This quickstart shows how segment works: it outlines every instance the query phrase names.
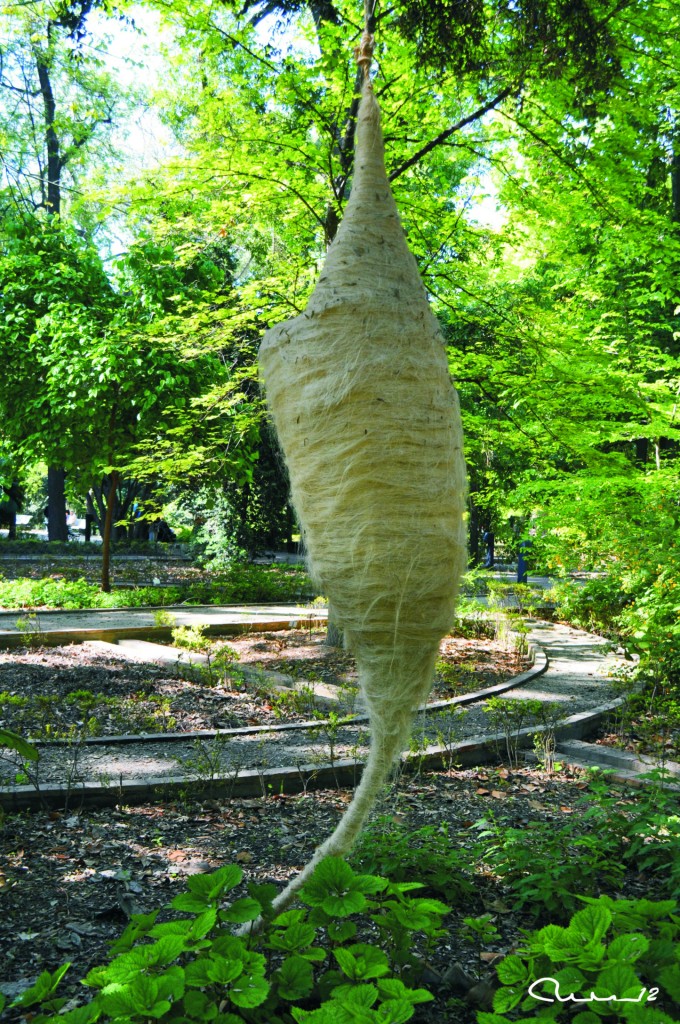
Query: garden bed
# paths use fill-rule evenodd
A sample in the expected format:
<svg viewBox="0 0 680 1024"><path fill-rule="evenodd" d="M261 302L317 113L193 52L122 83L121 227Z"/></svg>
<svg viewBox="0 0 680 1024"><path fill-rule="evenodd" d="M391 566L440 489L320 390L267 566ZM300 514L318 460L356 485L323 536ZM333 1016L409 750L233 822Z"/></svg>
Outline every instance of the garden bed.
<svg viewBox="0 0 680 1024"><path fill-rule="evenodd" d="M189 732L306 720L328 709L316 700L311 686L320 682L339 690L339 710L351 713L356 702L356 674L353 659L346 651L325 646L325 631L288 630L275 633L252 633L226 642L208 642L212 662L205 667L135 663L114 652L104 654L90 643L0 653L0 725L34 738L53 739L70 735L85 736L163 732ZM497 684L523 670L527 664L504 640L449 637L442 642L433 697L447 698ZM294 681L303 684L298 691L292 687Z"/></svg>
<svg viewBox="0 0 680 1024"><path fill-rule="evenodd" d="M487 1007L494 976L493 963L521 943L522 929L546 922L561 923L579 904L572 893L658 899L669 895L669 873L648 855L646 862L624 863L626 823L650 810L646 798L600 788L590 792L585 772L548 775L537 770L500 768L406 777L384 796L377 818L351 862L362 870L427 883L426 892L451 906L442 934L426 955L420 980L438 999L418 1010L414 1020L440 1024L473 1024L477 1007ZM350 798L350 792L321 792L299 796L111 809L82 814L7 816L0 842L0 898L4 916L0 942L0 990L16 995L44 969L54 970L66 960L73 964L63 984L63 994L80 1004L87 996L78 982L91 967L107 960L108 944L121 933L131 914L167 904L186 884L188 876L211 871L226 863L240 863L246 878L283 884L307 860L317 843L330 832ZM485 937L477 939L463 919L487 916ZM537 875L529 887L522 882L532 872ZM6 1010L7 1021L20 1019Z"/></svg>

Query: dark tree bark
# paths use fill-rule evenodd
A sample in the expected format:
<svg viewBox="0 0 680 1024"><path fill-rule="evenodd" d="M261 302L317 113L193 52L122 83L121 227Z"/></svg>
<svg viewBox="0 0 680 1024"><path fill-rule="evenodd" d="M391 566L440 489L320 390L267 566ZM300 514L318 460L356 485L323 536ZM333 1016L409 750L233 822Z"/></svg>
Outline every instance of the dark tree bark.
<svg viewBox="0 0 680 1024"><path fill-rule="evenodd" d="M63 161L61 156L59 138L55 129L56 111L56 104L48 66L41 55L37 55L36 62L45 115L45 138L47 157L47 165L46 170L47 180L43 184L43 199L46 203L49 215L60 215L61 209L61 174L63 167ZM48 23L48 40L51 33L51 23Z"/></svg>
<svg viewBox="0 0 680 1024"><path fill-rule="evenodd" d="M66 520L65 472L62 468L48 467L48 503L47 507L48 523L48 541L59 541L64 542L68 541L68 530Z"/></svg>
<svg viewBox="0 0 680 1024"><path fill-rule="evenodd" d="M102 568L101 585L102 591L107 593L111 591L110 576L110 559L111 537L119 474L115 470L110 473L109 486L106 507L106 516L104 524L102 547Z"/></svg>
<svg viewBox="0 0 680 1024"><path fill-rule="evenodd" d="M61 211L61 174L63 167L58 136L55 128L56 114L56 103L48 64L40 53L35 57L44 109L45 127L45 142L47 155L46 180L42 180L42 196L49 216L59 216ZM65 471L58 467L49 467L48 472L48 540L68 541L64 487ZM48 42L51 34L51 22L48 22Z"/></svg>

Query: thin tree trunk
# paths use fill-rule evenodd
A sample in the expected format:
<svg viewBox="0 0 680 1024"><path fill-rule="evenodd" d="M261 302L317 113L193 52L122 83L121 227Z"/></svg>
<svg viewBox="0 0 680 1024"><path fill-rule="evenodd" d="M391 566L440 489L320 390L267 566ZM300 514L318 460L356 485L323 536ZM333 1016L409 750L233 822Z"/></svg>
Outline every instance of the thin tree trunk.
<svg viewBox="0 0 680 1024"><path fill-rule="evenodd" d="M68 541L68 530L66 520L65 479L65 470L49 466L48 471L48 541L59 541L64 542Z"/></svg>
<svg viewBox="0 0 680 1024"><path fill-rule="evenodd" d="M329 603L326 641L326 645L331 647L340 648L344 648L344 637L343 632L337 624L335 620L332 604Z"/></svg>
<svg viewBox="0 0 680 1024"><path fill-rule="evenodd" d="M101 587L103 592L109 593L111 589L110 580L110 557L111 535L119 473L112 469L110 476L110 484L107 502L102 544L102 566Z"/></svg>

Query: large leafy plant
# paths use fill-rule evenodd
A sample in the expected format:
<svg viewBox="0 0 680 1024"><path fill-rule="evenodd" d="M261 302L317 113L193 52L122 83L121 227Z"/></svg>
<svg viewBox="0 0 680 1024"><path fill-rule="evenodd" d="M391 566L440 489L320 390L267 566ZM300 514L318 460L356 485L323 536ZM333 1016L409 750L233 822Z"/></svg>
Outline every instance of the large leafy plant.
<svg viewBox="0 0 680 1024"><path fill-rule="evenodd" d="M676 913L676 901L616 900L603 896L596 899L583 897L586 907L574 914L566 927L551 924L528 935L522 948L498 964L497 971L501 986L495 994L492 1013L478 1013L478 1024L505 1024L512 1019L517 1024L536 1019L568 1020L575 1024L601 1024L601 1020L645 1024L674 1024L678 1018L669 1014L680 1002L680 917Z"/></svg>
<svg viewBox="0 0 680 1024"><path fill-rule="evenodd" d="M211 874L190 877L187 890L174 897L169 907L185 916L159 922L159 910L135 916L113 948L110 962L89 972L83 983L95 992L88 1004L62 1012L66 1000L55 993L68 965L51 974L45 971L34 985L11 1005L23 1010L40 1005L41 1011L32 1015L32 1023L93 1024L97 1021L137 1024L151 1020L248 1024L341 1024L353 1022L401 1024L411 1018L415 1006L432 998L428 992L409 984L418 966L413 951L416 933L436 938L446 908L440 901L408 895L419 883L393 883L378 876L358 874L340 858L326 858L301 892L304 907L273 917L274 885L249 885L249 894L225 904L225 897L242 882L242 869L230 864ZM380 935L380 946L358 940L360 923Z"/></svg>

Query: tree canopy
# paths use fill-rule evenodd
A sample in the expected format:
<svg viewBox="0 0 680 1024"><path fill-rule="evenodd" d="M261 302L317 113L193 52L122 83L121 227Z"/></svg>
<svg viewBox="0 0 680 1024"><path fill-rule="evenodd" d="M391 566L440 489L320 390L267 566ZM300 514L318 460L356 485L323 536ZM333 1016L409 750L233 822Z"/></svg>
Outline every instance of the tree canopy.
<svg viewBox="0 0 680 1024"><path fill-rule="evenodd" d="M3 439L23 460L48 459L86 487L113 470L204 504L211 488L242 548L291 537L284 476L264 426L255 355L263 330L304 307L351 190L357 79L352 53L362 29L362 10L346 0L243 0L195 5L178 0L117 5L40 2L3 5L0 116L3 159L0 327ZM510 550L531 534L535 563L551 569L605 569L651 593L675 557L678 488L678 273L680 206L677 1L525 0L400 0L374 8L377 92L383 113L389 172L405 229L449 345L450 365L462 398L470 488L470 551L478 559L482 532L491 529ZM150 116L173 140L164 158L139 162L137 124ZM118 56L122 37L133 40L134 60ZM631 582L636 560L646 567L644 581ZM144 22L155 24L155 39L145 39Z"/></svg>

